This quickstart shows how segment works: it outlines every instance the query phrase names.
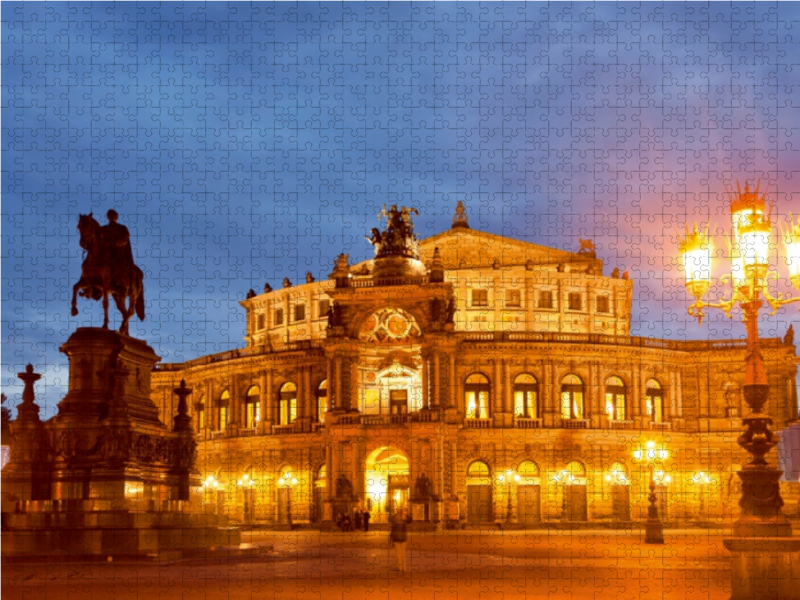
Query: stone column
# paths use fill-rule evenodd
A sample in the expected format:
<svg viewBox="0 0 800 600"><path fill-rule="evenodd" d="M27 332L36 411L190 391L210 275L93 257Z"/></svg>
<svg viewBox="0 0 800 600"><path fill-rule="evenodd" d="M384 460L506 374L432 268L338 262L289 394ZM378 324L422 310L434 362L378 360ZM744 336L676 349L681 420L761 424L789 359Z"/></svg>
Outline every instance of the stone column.
<svg viewBox="0 0 800 600"><path fill-rule="evenodd" d="M676 407L676 373L674 369L670 369L668 383L669 388L667 397L662 400L666 405L664 408L664 421L670 420L675 413Z"/></svg>
<svg viewBox="0 0 800 600"><path fill-rule="evenodd" d="M640 418L643 426L646 417L640 388L641 370L641 364L635 364L633 368L632 377L632 392L631 415L625 418L629 419L635 416Z"/></svg>
<svg viewBox="0 0 800 600"><path fill-rule="evenodd" d="M213 386L211 380L207 380L203 383L205 392L205 405L204 409L205 413L204 417L205 425L203 433L206 440L209 436L209 432L216 429L214 417L215 405L213 398Z"/></svg>
<svg viewBox="0 0 800 600"><path fill-rule="evenodd" d="M349 403L349 408L354 411L358 412L360 404L359 399L359 395L361 387L360 378L360 371L358 362L356 360L350 359L350 389L348 393Z"/></svg>
<svg viewBox="0 0 800 600"><path fill-rule="evenodd" d="M267 419L267 405L268 399L267 376L265 371L261 371L259 375L260 406L259 409L259 433L264 433Z"/></svg>
<svg viewBox="0 0 800 600"><path fill-rule="evenodd" d="M683 417L683 407L682 384L682 376L680 369L676 373L676 412L678 417L681 418Z"/></svg>
<svg viewBox="0 0 800 600"><path fill-rule="evenodd" d="M504 391L504 404L505 408L504 412L509 413L513 415L513 404L511 383L510 376L510 365L506 362L504 362L503 367Z"/></svg>
<svg viewBox="0 0 800 600"><path fill-rule="evenodd" d="M331 411L335 408L334 397L334 386L332 378L333 372L332 360L329 357L326 361L326 376L327 392L328 410Z"/></svg>
<svg viewBox="0 0 800 600"><path fill-rule="evenodd" d="M264 401L266 406L266 417L265 428L267 432L271 432L271 427L275 420L275 393L274 389L275 385L274 380L274 371L271 369L266 372L266 389L264 397Z"/></svg>
<svg viewBox="0 0 800 600"><path fill-rule="evenodd" d="M342 394L342 358L338 355L334 360L335 395L337 410L346 410L347 407L343 401Z"/></svg>
<svg viewBox="0 0 800 600"><path fill-rule="evenodd" d="M440 355L439 351L434 351L433 357L434 367L434 385L432 386L433 400L433 408L438 409L442 406L441 399L442 392L441 387Z"/></svg>
<svg viewBox="0 0 800 600"><path fill-rule="evenodd" d="M429 365L427 352L421 352L421 375L422 397L422 406L423 410L427 410L430 405L429 388L430 390L429 381Z"/></svg>
<svg viewBox="0 0 800 600"><path fill-rule="evenodd" d="M595 333L596 304L596 296L595 289L591 286L587 286L586 290L587 296L588 322L588 326L587 330L589 334Z"/></svg>
<svg viewBox="0 0 800 600"><path fill-rule="evenodd" d="M448 375L449 392L448 397L448 408L454 408L457 406L458 396L458 392L456 376L455 359L455 352L452 352L449 357L449 363L450 367Z"/></svg>
<svg viewBox="0 0 800 600"><path fill-rule="evenodd" d="M305 415L305 410L304 403L305 405L306 387L305 374L306 366L299 366L297 373L297 421L301 422Z"/></svg>
<svg viewBox="0 0 800 600"><path fill-rule="evenodd" d="M504 388L502 376L502 367L500 359L494 359L494 375L491 389L492 393L493 407L493 417L495 417L495 423L499 423L499 417L504 411Z"/></svg>
<svg viewBox="0 0 800 600"><path fill-rule="evenodd" d="M305 397L303 403L304 407L303 416L306 419L310 419L313 415L315 411L313 405L313 400L314 396L312 388L311 373L311 366L306 366L304 372L304 379Z"/></svg>

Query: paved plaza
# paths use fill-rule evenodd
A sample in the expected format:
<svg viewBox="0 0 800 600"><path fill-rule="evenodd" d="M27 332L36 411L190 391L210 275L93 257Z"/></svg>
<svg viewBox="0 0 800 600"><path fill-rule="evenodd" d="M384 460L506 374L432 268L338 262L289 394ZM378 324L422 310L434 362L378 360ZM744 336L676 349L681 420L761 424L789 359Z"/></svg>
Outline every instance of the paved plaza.
<svg viewBox="0 0 800 600"><path fill-rule="evenodd" d="M393 571L394 557L388 545L388 532L326 533L311 531L245 533L246 542L274 546L272 551L257 558L219 558L186 560L169 564L118 562L110 563L4 564L2 571L2 599L18 599L168 599L300 598L321 600L412 597L416 599L524 597L532 598L721 599L730 597L729 555L721 543L727 532L699 530L668 531L664 546L644 545L642 532L593 531L571 532L543 531L511 532L486 532L478 531L411 534L409 546L410 573L402 574Z"/></svg>

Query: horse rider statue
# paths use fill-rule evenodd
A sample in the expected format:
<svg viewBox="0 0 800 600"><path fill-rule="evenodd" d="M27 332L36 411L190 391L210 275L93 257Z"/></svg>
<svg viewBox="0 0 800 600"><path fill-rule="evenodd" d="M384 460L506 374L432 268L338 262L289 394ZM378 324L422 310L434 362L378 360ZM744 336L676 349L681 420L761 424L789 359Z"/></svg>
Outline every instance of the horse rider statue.
<svg viewBox="0 0 800 600"><path fill-rule="evenodd" d="M118 223L118 213L112 209L107 212L108 224L101 227L91 214L79 216L80 245L85 252L80 280L73 286L73 292L71 314L77 316L77 295L94 300L102 300L104 315L103 329L108 329L108 297L111 296L122 316L119 332L127 336L129 322L134 313L143 321L145 317L143 286L143 272L134 264L129 231L125 226Z"/></svg>

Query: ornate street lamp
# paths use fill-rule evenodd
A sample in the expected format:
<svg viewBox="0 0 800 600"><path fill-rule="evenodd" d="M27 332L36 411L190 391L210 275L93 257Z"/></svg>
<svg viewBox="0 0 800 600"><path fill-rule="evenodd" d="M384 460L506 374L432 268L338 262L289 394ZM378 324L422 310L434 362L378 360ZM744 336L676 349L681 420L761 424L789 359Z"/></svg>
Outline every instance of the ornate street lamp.
<svg viewBox="0 0 800 600"><path fill-rule="evenodd" d="M667 460L670 455L668 450L664 449L656 449L656 444L652 441L648 441L644 449L639 448L633 452L635 460L640 461L646 461L649 468L649 492L648 499L649 503L648 512L648 517L645 523L645 543L656 544L664 544L663 529L663 524L659 516L658 509L656 505L657 497L655 492L656 488L655 467L653 461L658 460Z"/></svg>
<svg viewBox="0 0 800 600"><path fill-rule="evenodd" d="M765 455L778 443L769 427L773 420L761 411L768 398L768 384L758 339L758 313L765 300L770 305L773 315L785 304L800 301L800 297L786 300L780 292L774 296L768 290L769 278L778 278L778 273L769 270L768 259L772 228L769 215L765 214L766 195L759 196L758 185L754 193L746 186L743 194L739 188L736 195L731 194L732 234L731 274L722 278L721 283L731 281L733 289L730 299L707 302L702 299L710 289L712 245L707 233L694 228L680 245L686 279L685 285L696 300L687 311L702 323L705 308L719 308L730 318L733 306L740 305L747 332L747 348L744 397L752 412L741 420L746 429L736 441L754 457L738 474L742 481L741 515L734 528L734 536L791 536L791 526L780 510L783 505L778 482L782 472L766 462ZM791 284L800 290L800 222L783 235Z"/></svg>
<svg viewBox="0 0 800 600"><path fill-rule="evenodd" d="M287 522L290 527L293 525L292 512L292 497L293 493L292 491L299 481L291 472L286 472L279 480L278 485L281 487L288 488L287 497Z"/></svg>

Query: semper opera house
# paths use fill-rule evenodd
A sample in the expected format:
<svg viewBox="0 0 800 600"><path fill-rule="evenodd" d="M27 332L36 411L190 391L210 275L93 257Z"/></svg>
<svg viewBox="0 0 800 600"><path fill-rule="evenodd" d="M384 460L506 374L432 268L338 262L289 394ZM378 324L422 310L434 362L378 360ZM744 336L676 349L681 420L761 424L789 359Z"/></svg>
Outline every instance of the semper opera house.
<svg viewBox="0 0 800 600"><path fill-rule="evenodd" d="M589 240L575 254L471 229L460 201L450 230L419 241L413 230L413 209L385 209L386 229L372 229L375 258L355 265L339 254L328 279L295 285L285 278L282 289L251 293L240 303L247 315L246 347L184 362L158 365L153 371L152 396L165 423L177 412L173 390L183 378L192 390L188 403L198 441L198 463L207 510L223 512L238 523L275 527L330 527L341 514L368 509L374 523L385 523L399 506L406 508L417 527L621 526L646 520L651 472L661 518L668 524L728 524L738 516L739 478L734 476L747 456L736 442L742 417L745 340L677 341L630 336L633 281L616 269L609 277ZM795 346L789 333L785 339L761 339L771 393L765 409L781 430L798 419ZM784 497L796 504L797 494L784 482Z"/></svg>

